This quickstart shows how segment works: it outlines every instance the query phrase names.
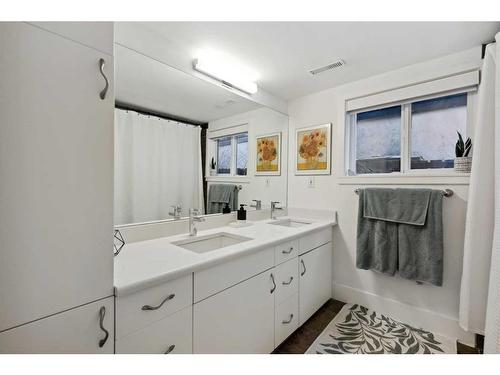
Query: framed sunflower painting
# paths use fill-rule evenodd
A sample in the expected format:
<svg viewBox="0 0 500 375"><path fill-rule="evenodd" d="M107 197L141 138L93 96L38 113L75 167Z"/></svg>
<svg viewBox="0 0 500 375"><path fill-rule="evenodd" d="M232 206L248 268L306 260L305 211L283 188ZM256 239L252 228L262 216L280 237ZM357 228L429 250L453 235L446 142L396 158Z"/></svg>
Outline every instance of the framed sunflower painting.
<svg viewBox="0 0 500 375"><path fill-rule="evenodd" d="M319 175L331 173L331 123L305 128L300 128L296 130L296 175Z"/></svg>
<svg viewBox="0 0 500 375"><path fill-rule="evenodd" d="M278 133L275 133L256 137L256 168L255 175L281 175L281 132Z"/></svg>

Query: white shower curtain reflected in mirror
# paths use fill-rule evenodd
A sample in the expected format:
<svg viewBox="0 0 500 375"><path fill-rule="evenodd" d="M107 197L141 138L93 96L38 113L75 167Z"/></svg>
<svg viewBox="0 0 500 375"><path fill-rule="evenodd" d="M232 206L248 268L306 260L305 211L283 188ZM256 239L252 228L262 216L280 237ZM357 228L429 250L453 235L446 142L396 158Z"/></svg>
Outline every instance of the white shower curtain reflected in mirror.
<svg viewBox="0 0 500 375"><path fill-rule="evenodd" d="M203 196L200 136L201 128L135 112L115 109L114 186L114 225L145 222L172 218L169 214L172 205L182 205L182 216L187 216L189 208L197 208L203 211Z"/></svg>

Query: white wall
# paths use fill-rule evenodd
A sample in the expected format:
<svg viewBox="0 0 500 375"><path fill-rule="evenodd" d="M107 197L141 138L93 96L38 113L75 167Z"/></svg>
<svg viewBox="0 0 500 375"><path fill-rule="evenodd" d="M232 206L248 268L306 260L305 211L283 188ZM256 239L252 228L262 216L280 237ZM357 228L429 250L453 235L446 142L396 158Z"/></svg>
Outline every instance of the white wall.
<svg viewBox="0 0 500 375"><path fill-rule="evenodd" d="M338 213L338 225L334 231L333 284L333 297L342 301L362 303L379 311L413 324L453 337L470 344L473 336L462 331L458 326L459 291L462 265L466 203L468 191L468 177L450 175L438 177L421 176L415 177L344 177L344 152L345 100L474 69L480 66L480 47L474 49L401 69L289 101L289 125L291 142L289 146L289 207L336 209ZM391 277L364 270L358 270L355 266L356 248L357 196L354 192L355 187L386 185L430 187L437 189L448 187L454 190L455 194L452 198L444 198L444 281L442 287L423 285L396 277ZM328 176L315 176L314 189L307 186L307 176L294 176L295 128L332 122L332 174Z"/></svg>
<svg viewBox="0 0 500 375"><path fill-rule="evenodd" d="M268 108L263 108L258 109L222 119L214 121L209 123L208 138L211 132L239 125L247 124L248 136L248 155L247 176L227 177L208 177L209 185L213 183L223 183L242 184L242 189L239 193L239 203L250 205L253 199L261 199L263 207L270 207L270 201L280 201L285 207L287 200L287 179L288 151L287 147L288 143L288 116ZM256 154L256 137L267 134L281 132L281 176L255 176ZM215 152L215 148L210 146L210 140L207 140L207 160L210 161ZM207 162L207 168L206 175L209 176L209 162Z"/></svg>

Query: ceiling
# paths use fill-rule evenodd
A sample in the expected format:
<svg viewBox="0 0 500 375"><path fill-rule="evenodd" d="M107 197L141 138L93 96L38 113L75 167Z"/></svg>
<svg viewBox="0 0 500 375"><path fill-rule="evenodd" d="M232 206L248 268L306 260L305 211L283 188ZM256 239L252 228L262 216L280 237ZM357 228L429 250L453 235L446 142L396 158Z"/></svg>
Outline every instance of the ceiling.
<svg viewBox="0 0 500 375"><path fill-rule="evenodd" d="M197 122L208 122L213 120L230 116L260 107L261 106L227 90L171 67L163 63L145 56L128 48L116 44L115 49L115 95L118 102L132 106L154 111Z"/></svg>
<svg viewBox="0 0 500 375"><path fill-rule="evenodd" d="M190 64L199 49L208 48L230 54L259 73L258 86L279 98L287 100L427 60L468 49L492 40L496 32L500 31L500 22L144 22L134 23L134 27L146 28L157 40L163 40L165 45L149 46L156 49L174 48L177 58L182 59L184 64ZM340 58L346 62L345 66L313 77L308 71L328 64Z"/></svg>

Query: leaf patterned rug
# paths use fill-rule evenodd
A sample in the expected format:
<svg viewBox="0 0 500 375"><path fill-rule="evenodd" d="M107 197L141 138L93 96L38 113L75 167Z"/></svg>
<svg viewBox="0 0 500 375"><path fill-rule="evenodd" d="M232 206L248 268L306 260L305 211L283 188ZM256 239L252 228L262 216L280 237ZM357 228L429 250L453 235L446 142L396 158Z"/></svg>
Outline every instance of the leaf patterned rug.
<svg viewBox="0 0 500 375"><path fill-rule="evenodd" d="M326 328L309 348L305 354L431 354L456 353L456 340L436 335L430 332L400 322L357 304L346 304Z"/></svg>

